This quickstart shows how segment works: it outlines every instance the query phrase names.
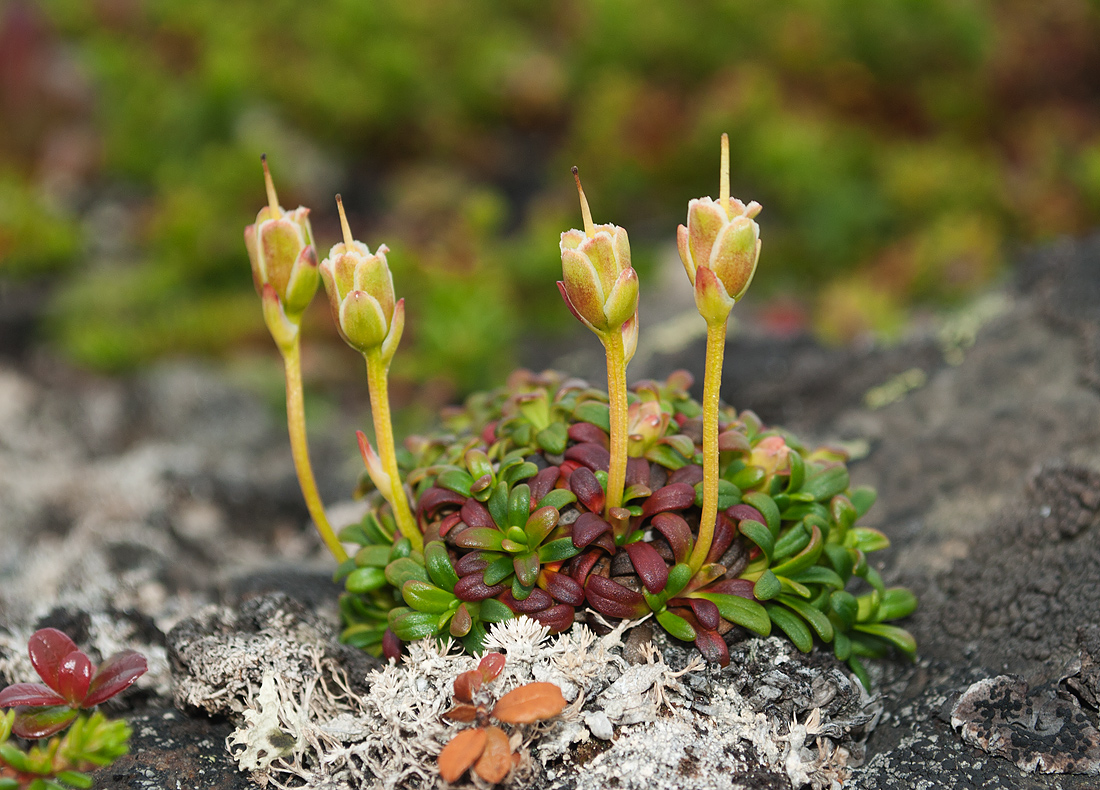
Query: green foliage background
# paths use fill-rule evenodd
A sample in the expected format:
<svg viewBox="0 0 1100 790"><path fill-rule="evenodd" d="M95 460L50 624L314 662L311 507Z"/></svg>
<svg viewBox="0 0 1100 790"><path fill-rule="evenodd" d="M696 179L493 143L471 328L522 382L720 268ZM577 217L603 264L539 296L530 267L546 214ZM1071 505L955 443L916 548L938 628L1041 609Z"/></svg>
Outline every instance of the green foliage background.
<svg viewBox="0 0 1100 790"><path fill-rule="evenodd" d="M332 193L342 191L356 234L371 246L388 243L399 295L408 297L410 324L397 372L408 379L436 381L452 392L503 378L516 337L568 324L552 282L558 276L557 235L580 222L567 167L579 164L596 218L627 226L640 270L669 253L688 199L717 191L717 137L731 133L734 195L761 201L764 251L752 299L760 302L789 291L822 336L841 340L867 330L896 331L910 305L962 298L998 274L1007 244L1086 231L1100 220L1100 7L1089 0L797 0L771 4L742 0L345 0L12 0L0 15L0 109L0 278L48 278L55 283L49 328L55 341L82 364L117 370L175 351L223 352L265 341L240 234L264 200L257 156L267 151L284 205L310 204L321 255L338 239ZM334 337L319 306L309 331Z"/></svg>

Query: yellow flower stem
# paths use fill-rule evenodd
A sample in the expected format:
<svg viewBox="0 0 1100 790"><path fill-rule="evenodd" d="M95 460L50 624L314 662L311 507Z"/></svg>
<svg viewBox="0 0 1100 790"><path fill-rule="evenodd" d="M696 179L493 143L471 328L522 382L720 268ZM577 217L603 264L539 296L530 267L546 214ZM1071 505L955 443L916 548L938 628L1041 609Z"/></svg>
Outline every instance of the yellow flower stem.
<svg viewBox="0 0 1100 790"><path fill-rule="evenodd" d="M717 515L719 471L718 428L720 391L727 320L708 322L703 404L703 502L698 538L689 559L689 563L693 573L698 571L704 563L712 545Z"/></svg>
<svg viewBox="0 0 1100 790"><path fill-rule="evenodd" d="M723 133L721 139L720 183L720 200L722 208L728 215L730 206L729 149L729 141L728 134Z"/></svg>
<svg viewBox="0 0 1100 790"><path fill-rule="evenodd" d="M337 561L341 563L347 560L348 556L328 521L313 473L309 456L305 420L300 359L300 343L296 337L293 343L282 349L286 379L287 418L292 455L299 484L309 512L322 539Z"/></svg>
<svg viewBox="0 0 1100 790"><path fill-rule="evenodd" d="M397 461L388 394L388 364L382 357L381 348L375 348L365 354L372 415L379 458L385 472L390 477L392 496L390 502L398 527L403 535L409 539L414 550L423 551L423 538L411 511L400 476Z"/></svg>
<svg viewBox="0 0 1100 790"><path fill-rule="evenodd" d="M615 329L600 337L605 342L610 416L610 456L605 515L609 515L612 508L622 507L627 461L628 439L628 415L626 381L626 362L624 345L621 330Z"/></svg>

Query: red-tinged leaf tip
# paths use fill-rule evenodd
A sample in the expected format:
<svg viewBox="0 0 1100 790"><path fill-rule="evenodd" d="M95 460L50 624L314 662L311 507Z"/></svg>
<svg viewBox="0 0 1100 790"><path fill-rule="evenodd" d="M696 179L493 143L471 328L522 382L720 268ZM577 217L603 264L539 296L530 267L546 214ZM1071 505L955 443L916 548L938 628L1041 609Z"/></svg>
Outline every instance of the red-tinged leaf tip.
<svg viewBox="0 0 1100 790"><path fill-rule="evenodd" d="M591 469L586 466L581 466L576 469L569 478L569 487L581 503L593 514L602 513L605 502L605 492ZM591 446L596 447L601 445L591 444L587 445L575 445L575 447Z"/></svg>
<svg viewBox="0 0 1100 790"><path fill-rule="evenodd" d="M487 736L485 729L478 727L460 731L444 748L438 756L438 763L440 774L445 781L454 782L462 776L480 757L485 747Z"/></svg>
<svg viewBox="0 0 1100 790"><path fill-rule="evenodd" d="M485 654L479 662L478 669L485 682L492 681L498 676L505 666L506 658L502 653L490 652Z"/></svg>
<svg viewBox="0 0 1100 790"><path fill-rule="evenodd" d="M390 628L387 628L383 636L383 656L388 659L392 659L399 663L401 659L402 647L402 642Z"/></svg>
<svg viewBox="0 0 1100 790"><path fill-rule="evenodd" d="M34 707L66 705L66 700L57 692L40 683L22 683L9 686L0 692L0 708L9 708L21 706Z"/></svg>
<svg viewBox="0 0 1100 790"><path fill-rule="evenodd" d="M98 705L129 687L148 670L147 662L144 656L131 649L113 655L103 662L91 681L83 707L91 707Z"/></svg>
<svg viewBox="0 0 1100 790"><path fill-rule="evenodd" d="M54 628L44 628L34 633L28 641L28 652L32 665L45 683L55 691L59 691L57 676L61 662L64 658L79 649L72 639L62 632Z"/></svg>
<svg viewBox="0 0 1100 790"><path fill-rule="evenodd" d="M651 544L643 542L636 542L624 546L639 577L650 594L658 594L664 590L668 580L668 567Z"/></svg>
<svg viewBox="0 0 1100 790"><path fill-rule="evenodd" d="M83 652L76 650L63 658L59 665L57 674L58 686L57 690L67 701L72 707L81 707L88 693L92 675L92 665L89 659Z"/></svg>
<svg viewBox="0 0 1100 790"><path fill-rule="evenodd" d="M21 708L17 708L12 728L12 732L19 737L29 739L38 739L50 737L64 729L77 717L79 711L67 705L56 705L58 706Z"/></svg>
<svg viewBox="0 0 1100 790"><path fill-rule="evenodd" d="M551 718L561 713L567 704L559 687L550 682L533 682L514 689L499 700L493 709L492 715L500 721L513 724L526 724Z"/></svg>

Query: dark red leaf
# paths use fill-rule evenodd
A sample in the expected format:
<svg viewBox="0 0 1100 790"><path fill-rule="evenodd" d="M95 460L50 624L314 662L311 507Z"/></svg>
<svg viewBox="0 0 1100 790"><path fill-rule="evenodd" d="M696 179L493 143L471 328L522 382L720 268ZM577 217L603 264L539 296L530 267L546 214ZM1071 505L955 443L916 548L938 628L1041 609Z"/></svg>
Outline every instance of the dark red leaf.
<svg viewBox="0 0 1100 790"><path fill-rule="evenodd" d="M703 480L703 471L700 465L690 464L672 472L669 476L668 480L669 484L685 484L691 486L694 490L694 486Z"/></svg>
<svg viewBox="0 0 1100 790"><path fill-rule="evenodd" d="M384 633L382 642L383 648L383 656L388 659L392 659L398 662L400 662L403 645L401 641L391 629L387 628Z"/></svg>
<svg viewBox="0 0 1100 790"><path fill-rule="evenodd" d="M716 631L697 629L697 635L694 643L706 660L711 663L715 663L723 667L728 666L730 659L727 645L721 636Z"/></svg>
<svg viewBox="0 0 1100 790"><path fill-rule="evenodd" d="M605 615L618 618L635 618L643 616L649 609L644 597L640 594L603 576L591 575L585 585L586 596L591 606Z"/></svg>
<svg viewBox="0 0 1100 790"><path fill-rule="evenodd" d="M668 568L657 552L650 544L643 542L635 542L625 546L626 551L637 574L648 591L652 594L658 594L664 590L668 579Z"/></svg>
<svg viewBox="0 0 1100 790"><path fill-rule="evenodd" d="M490 446L497 440L496 429L499 421L493 421L485 426L481 433L481 438L486 446Z"/></svg>
<svg viewBox="0 0 1100 790"><path fill-rule="evenodd" d="M486 552L476 551L472 551L459 558L454 564L454 568L458 576L463 577L473 574L480 574L487 568L491 560L486 558Z"/></svg>
<svg viewBox="0 0 1100 790"><path fill-rule="evenodd" d="M574 606L581 606L584 601L584 591L582 586L571 577L565 574L544 569L542 575L546 586L546 590L555 600Z"/></svg>
<svg viewBox="0 0 1100 790"><path fill-rule="evenodd" d="M673 483L665 486L652 494L643 504L642 519L648 518L657 513L688 508L694 504L695 498L695 491L693 486L685 483Z"/></svg>
<svg viewBox="0 0 1100 790"><path fill-rule="evenodd" d="M438 526L438 533L440 538L444 537L458 524L463 522L459 511L446 516Z"/></svg>
<svg viewBox="0 0 1100 790"><path fill-rule="evenodd" d="M569 478L569 487L577 497L578 501L592 513L597 514L602 513L605 503L605 493L598 480L589 468L582 466L575 470Z"/></svg>
<svg viewBox="0 0 1100 790"><path fill-rule="evenodd" d="M7 687L0 692L0 708L8 708L20 706L40 707L44 706L67 705L66 700L57 692L40 683L19 683Z"/></svg>
<svg viewBox="0 0 1100 790"><path fill-rule="evenodd" d="M72 639L62 632L54 628L45 628L35 632L28 640L28 652L33 667L48 687L60 692L58 685L58 672L61 662L64 658L78 649Z"/></svg>
<svg viewBox="0 0 1100 790"><path fill-rule="evenodd" d="M593 567L598 561L601 555L599 551L594 549L573 559L571 563L570 574L574 580L583 585Z"/></svg>
<svg viewBox="0 0 1100 790"><path fill-rule="evenodd" d="M475 499L470 498L465 501L460 510L462 521L471 527L491 528L496 526L486 506Z"/></svg>
<svg viewBox="0 0 1100 790"><path fill-rule="evenodd" d="M556 466L550 466L541 470L532 478L527 481L530 488L530 499L532 508L553 489L559 477L560 469Z"/></svg>
<svg viewBox="0 0 1100 790"><path fill-rule="evenodd" d="M610 443L609 438L606 432L595 424L583 422L579 422L570 426L568 430L568 435L571 440L579 444L588 443L596 444L609 449Z"/></svg>
<svg viewBox="0 0 1100 790"><path fill-rule="evenodd" d="M566 460L559 466L561 476L564 480L568 481L574 471L578 468L582 466L578 461Z"/></svg>
<svg viewBox="0 0 1100 790"><path fill-rule="evenodd" d="M540 588L534 588L526 599L522 600L515 599L511 590L507 590L498 598L516 613L531 614L551 607L555 603L550 594Z"/></svg>
<svg viewBox="0 0 1100 790"><path fill-rule="evenodd" d="M90 660L83 652L76 650L64 657L59 664L57 674L57 690L72 707L81 707L88 693L92 675L92 665Z"/></svg>
<svg viewBox="0 0 1100 790"><path fill-rule="evenodd" d="M461 506L468 500L466 496L448 489L433 486L420 497L417 506L418 515L433 515L437 509L446 505Z"/></svg>
<svg viewBox="0 0 1100 790"><path fill-rule="evenodd" d="M508 585L504 584L489 586L484 583L483 576L474 574L461 577L454 587L454 595L462 600L474 602L494 597L508 589Z"/></svg>
<svg viewBox="0 0 1100 790"><path fill-rule="evenodd" d="M753 593L754 583L745 579L723 579L712 584L705 588L702 592L711 593L717 593L735 595L751 600L756 600Z"/></svg>
<svg viewBox="0 0 1100 790"><path fill-rule="evenodd" d="M632 457L627 459L627 466L625 480L627 486L649 486L650 467L649 463L645 458L639 457Z"/></svg>
<svg viewBox="0 0 1100 790"><path fill-rule="evenodd" d="M603 534L611 532L611 524L595 513L582 513L572 527L572 538L574 546L581 548L585 548Z"/></svg>
<svg viewBox="0 0 1100 790"><path fill-rule="evenodd" d="M718 447L721 452L734 451L742 453L747 453L751 451L751 446L747 437L741 432L734 430L730 430L719 433L718 440Z"/></svg>
<svg viewBox="0 0 1100 790"><path fill-rule="evenodd" d="M717 629L720 623L720 615L717 606L709 600L697 598L691 598L687 599L676 599L679 605L689 605L699 624L703 629L712 630ZM670 600L670 605L673 605Z"/></svg>
<svg viewBox="0 0 1100 790"><path fill-rule="evenodd" d="M526 615L549 628L552 633L557 634L569 629L573 624L575 616L575 607L565 604L558 604L547 609Z"/></svg>
<svg viewBox="0 0 1100 790"><path fill-rule="evenodd" d="M113 655L102 663L92 679L83 707L91 707L99 704L127 688L148 670L145 657L135 651L127 650Z"/></svg>
<svg viewBox="0 0 1100 790"><path fill-rule="evenodd" d="M690 527L682 517L673 513L660 513L653 518L651 524L668 542L674 554L676 562L686 562L692 550L694 542Z"/></svg>
<svg viewBox="0 0 1100 790"><path fill-rule="evenodd" d="M718 512L716 516L716 521L711 546L704 563L717 562L731 545L736 533L730 520L724 513Z"/></svg>
<svg viewBox="0 0 1100 790"><path fill-rule="evenodd" d="M478 670L481 674L485 682L489 682L495 679L503 669L506 662L506 658L503 654L495 652L489 652L484 654L478 665Z"/></svg>
<svg viewBox="0 0 1100 790"><path fill-rule="evenodd" d="M750 505L744 503L740 503L732 506L725 511L726 515L736 522L743 520L753 520L762 523L766 523L764 516L755 508Z"/></svg>
<svg viewBox="0 0 1100 790"><path fill-rule="evenodd" d="M608 532L603 534L589 545L602 548L610 555L614 555L617 549L612 533Z"/></svg>
<svg viewBox="0 0 1100 790"><path fill-rule="evenodd" d="M608 471L610 458L609 450L601 445L590 442L585 442L568 448L564 455L565 459L578 461L593 471Z"/></svg>
<svg viewBox="0 0 1100 790"><path fill-rule="evenodd" d="M78 716L78 710L66 705L45 707L17 708L12 728L12 732L19 737L30 739L38 739L50 737L64 729Z"/></svg>

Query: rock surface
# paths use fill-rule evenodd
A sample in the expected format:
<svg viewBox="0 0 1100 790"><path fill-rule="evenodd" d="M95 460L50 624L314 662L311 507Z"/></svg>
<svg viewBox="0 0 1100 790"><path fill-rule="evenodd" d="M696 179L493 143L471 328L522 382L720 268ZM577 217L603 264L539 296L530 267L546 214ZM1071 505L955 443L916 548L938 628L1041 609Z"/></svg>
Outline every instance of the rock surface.
<svg viewBox="0 0 1100 790"><path fill-rule="evenodd" d="M736 336L729 341L724 398L813 440L840 440L867 453L851 466L854 483L876 485L880 499L867 518L894 542L881 569L888 583L912 586L922 605L906 625L919 640L916 664L878 663L873 671L885 710L846 786L863 788L1095 788L1098 697L1100 693L1100 418L1100 237L1041 250L1020 262L1016 280L947 321L931 324L895 348L824 349L807 340ZM34 357L0 360L0 592L0 681L33 680L21 647L33 629L47 623L67 628L96 661L119 647L136 645L151 657L151 670L131 696L135 753L96 775L103 788L251 787L224 748L237 723L173 708L167 633L208 605L238 605L243 598L279 589L329 617L336 590L322 581L328 567L318 541L307 531L280 418L206 368L171 363L126 381L90 378ZM314 461L328 502L352 486L351 438L315 431ZM615 784L596 767L632 758L625 742L608 741L599 711L590 711L592 741L576 754L607 787ZM632 365L631 377L663 375L676 367L693 368L701 384L701 345L691 345ZM765 772L729 780L729 787L792 787L789 773ZM685 747L676 764L688 773L700 761ZM245 610L253 634L264 626ZM747 758L730 751L727 768Z"/></svg>

